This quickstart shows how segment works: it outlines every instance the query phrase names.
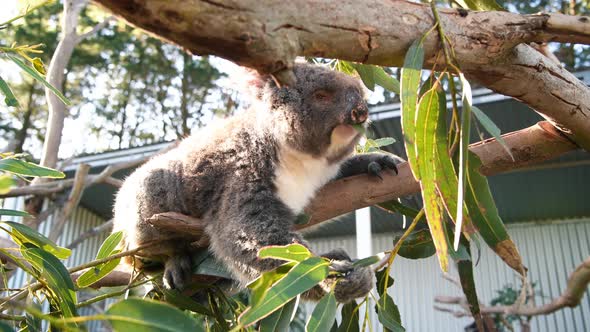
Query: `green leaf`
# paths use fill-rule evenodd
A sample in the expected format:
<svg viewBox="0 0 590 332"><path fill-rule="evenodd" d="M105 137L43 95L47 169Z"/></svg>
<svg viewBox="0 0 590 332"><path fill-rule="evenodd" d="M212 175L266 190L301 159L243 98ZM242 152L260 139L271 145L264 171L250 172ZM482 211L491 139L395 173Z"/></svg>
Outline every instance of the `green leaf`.
<svg viewBox="0 0 590 332"><path fill-rule="evenodd" d="M207 316L213 316L214 314L210 309L199 303L190 297L185 295L181 293L176 290L170 290L163 287L160 290L164 296L165 302L170 304L182 310L188 310Z"/></svg>
<svg viewBox="0 0 590 332"><path fill-rule="evenodd" d="M294 262L300 262L308 258L312 255L310 251L304 246L300 244L291 244L283 246L268 246L263 248L259 250L258 255L259 258L271 258Z"/></svg>
<svg viewBox="0 0 590 332"><path fill-rule="evenodd" d="M355 68L354 68L352 63L348 61L341 60L337 60L335 68L336 70L344 73L348 75L353 75L355 71Z"/></svg>
<svg viewBox="0 0 590 332"><path fill-rule="evenodd" d="M492 135L502 146L505 150L511 157L514 161L514 157L511 152L507 144L501 135L501 131L493 121L481 110L477 106L472 106L471 109L473 113L478 120L482 125L486 131Z"/></svg>
<svg viewBox="0 0 590 332"><path fill-rule="evenodd" d="M15 331L11 326L4 322L0 321L0 332L13 332Z"/></svg>
<svg viewBox="0 0 590 332"><path fill-rule="evenodd" d="M248 309L240 316L239 321L242 326L247 326L267 316L298 295L310 289L326 278L328 274L328 268L330 264L327 260L319 257L311 257L294 266L285 277L281 279L271 287L262 299L254 306Z"/></svg>
<svg viewBox="0 0 590 332"><path fill-rule="evenodd" d="M227 279L231 279L232 277L231 273L227 269L223 263L222 263L216 258L213 255L206 247L197 253L193 253L192 260L193 258L193 274L198 275L203 275L214 276L223 278ZM201 257L199 259L195 259L197 255Z"/></svg>
<svg viewBox="0 0 590 332"><path fill-rule="evenodd" d="M464 247L467 252L469 259L464 260L464 259L457 261L457 265L461 286L468 303L470 311L475 320L479 330L484 331L482 318L480 311L479 302L476 290L473 274L473 267L471 257L469 242L463 235L461 237L460 247Z"/></svg>
<svg viewBox="0 0 590 332"><path fill-rule="evenodd" d="M11 187L13 186L14 182L12 175L6 174L0 174L0 195L5 194L9 192Z"/></svg>
<svg viewBox="0 0 590 332"><path fill-rule="evenodd" d="M381 294L381 297L377 303L375 307L378 317L379 322L386 328L394 332L404 332L405 330L401 324L401 319L399 311L392 298L387 294Z"/></svg>
<svg viewBox="0 0 590 332"><path fill-rule="evenodd" d="M39 278L44 279L48 286L50 292L52 293L57 305L65 317L72 317L77 315L75 305L77 302L75 288L69 273L63 264L54 256L50 253L40 248L34 247L30 244L27 244L20 250L22 255L33 268L39 273Z"/></svg>
<svg viewBox="0 0 590 332"><path fill-rule="evenodd" d="M379 256L375 255L358 260L354 261L352 265L354 266L352 267L366 267L374 264L380 261L380 260Z"/></svg>
<svg viewBox="0 0 590 332"><path fill-rule="evenodd" d="M500 217L488 184L487 178L478 171L482 165L481 161L476 155L470 151L468 165L466 195L466 203L473 222L484 240L492 250L512 268L522 275L525 275L525 268L522 263L522 259L514 243L510 238L503 222Z"/></svg>
<svg viewBox="0 0 590 332"><path fill-rule="evenodd" d="M371 140L373 146L379 148L393 144L396 140L394 138L390 137L383 137L385 138L380 138L373 140Z"/></svg>
<svg viewBox="0 0 590 332"><path fill-rule="evenodd" d="M114 304L105 312L114 330L117 331L167 332L188 331L204 331L205 329L201 323L173 306L158 301L136 298L130 298Z"/></svg>
<svg viewBox="0 0 590 332"><path fill-rule="evenodd" d="M37 165L23 160L11 158L0 159L0 170L3 171L22 176L36 177L55 178L64 178L65 174L59 171L49 168Z"/></svg>
<svg viewBox="0 0 590 332"><path fill-rule="evenodd" d="M424 52L421 39L418 39L413 42L406 55L401 73L401 99L402 121L402 126L406 151L411 169L416 179L420 180L420 176L416 160L415 145L415 139L418 90L420 82L422 68L424 60Z"/></svg>
<svg viewBox="0 0 590 332"><path fill-rule="evenodd" d="M356 63L351 63L359 75L364 84L369 90L374 91L375 85L375 71L373 70L373 66L360 64Z"/></svg>
<svg viewBox="0 0 590 332"><path fill-rule="evenodd" d="M351 302L344 304L341 310L342 321L337 331L340 332L359 332L359 317L358 306L355 301L351 301Z"/></svg>
<svg viewBox="0 0 590 332"><path fill-rule="evenodd" d="M46 75L46 71L44 65L42 61L39 57L36 57L32 59L32 64L34 69L40 74L44 76Z"/></svg>
<svg viewBox="0 0 590 332"><path fill-rule="evenodd" d="M18 101L10 88L6 82L0 76L0 92L1 90L5 97L5 102L7 106L12 107L18 107L19 105Z"/></svg>
<svg viewBox="0 0 590 332"><path fill-rule="evenodd" d="M505 9L494 0L455 0L459 5L464 8L469 9L480 11L503 10Z"/></svg>
<svg viewBox="0 0 590 332"><path fill-rule="evenodd" d="M429 90L424 94L419 103L415 132L415 153L417 173L419 174L426 218L437 253L441 269L446 272L448 269L448 246L443 228L444 217L443 210L443 203L436 187L436 177L435 173L438 171L436 157L436 138L435 133L439 124L440 101L439 96L435 88Z"/></svg>
<svg viewBox="0 0 590 332"><path fill-rule="evenodd" d="M114 232L107 237L99 249L96 256L96 260L103 259L112 255L117 248L121 241L123 237L122 231L117 231L119 232Z"/></svg>
<svg viewBox="0 0 590 332"><path fill-rule="evenodd" d="M299 297L297 297L290 301L279 309L267 317L260 321L259 330L261 332L288 332L290 323L294 316L299 302Z"/></svg>
<svg viewBox="0 0 590 332"><path fill-rule="evenodd" d="M23 211L8 209L0 209L0 215L9 216L15 216L26 217L31 215L24 211Z"/></svg>
<svg viewBox="0 0 590 332"><path fill-rule="evenodd" d="M411 207L405 205L396 200L392 200L382 203L378 203L377 205L383 209L395 213L399 213L405 216L409 217L413 219L414 218L418 215L419 211Z"/></svg>
<svg viewBox="0 0 590 332"><path fill-rule="evenodd" d="M250 304L253 307L257 305L264 297L272 285L286 276L289 271L295 266L296 262L291 262L282 265L273 270L262 273L258 278L251 282L248 286L252 291L251 295Z"/></svg>
<svg viewBox="0 0 590 332"><path fill-rule="evenodd" d="M41 83L55 94L64 104L69 106L71 103L59 90L54 87L48 82L45 79L42 75L38 73L35 69L28 66L22 61L18 58L10 54L6 54L6 57L13 61L16 64L23 70L33 78Z"/></svg>
<svg viewBox="0 0 590 332"><path fill-rule="evenodd" d="M335 320L337 308L337 304L334 292L334 289L327 294L318 302L311 315L306 325L306 332L321 332L329 330L333 324Z"/></svg>
<svg viewBox="0 0 590 332"><path fill-rule="evenodd" d="M376 84L391 92L393 92L399 95L400 93L400 82L396 78L389 74L381 67L373 66L374 70L374 79Z"/></svg>
<svg viewBox="0 0 590 332"><path fill-rule="evenodd" d="M16 243L22 246L28 243L32 244L44 250L61 259L67 259L71 254L71 250L67 248L61 247L56 244L43 235L25 225L15 222L5 221L0 223L8 225L12 228L11 237Z"/></svg>
<svg viewBox="0 0 590 332"><path fill-rule="evenodd" d="M103 278L116 268L119 264L122 258L117 258L102 264L90 268L77 278L76 282L79 288L84 288L90 286ZM114 250L111 254L116 254L120 252L120 250Z"/></svg>
<svg viewBox="0 0 590 332"><path fill-rule="evenodd" d="M429 257L436 253L436 249L433 242L429 230L424 229L413 232L409 235L403 243L397 254L405 258L412 259L421 259ZM399 241L399 236L394 242Z"/></svg>
<svg viewBox="0 0 590 332"><path fill-rule="evenodd" d="M378 293L381 294L385 294L386 292L385 283L387 280L387 288L389 288L393 286L394 280L391 276L386 274L387 270L387 268L383 268L382 270L375 272L376 279L377 281L376 285Z"/></svg>
<svg viewBox="0 0 590 332"><path fill-rule="evenodd" d="M462 85L462 103L463 103L461 115L461 128L459 150L459 159L458 190L456 214L453 247L457 249L459 244L459 240L462 232L463 218L465 217L463 208L465 199L465 186L468 164L469 142L470 138L472 94L470 84L465 78L463 74L459 75Z"/></svg>

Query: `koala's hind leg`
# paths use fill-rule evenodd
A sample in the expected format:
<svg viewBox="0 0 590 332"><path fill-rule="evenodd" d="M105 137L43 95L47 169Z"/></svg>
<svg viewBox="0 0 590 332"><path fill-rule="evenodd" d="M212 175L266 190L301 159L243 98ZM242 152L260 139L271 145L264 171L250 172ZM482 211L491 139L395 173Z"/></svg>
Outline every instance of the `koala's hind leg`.
<svg viewBox="0 0 590 332"><path fill-rule="evenodd" d="M164 268L163 282L165 287L169 289L184 290L191 280L192 276L192 261L190 253L186 252L178 253L168 258L165 263Z"/></svg>

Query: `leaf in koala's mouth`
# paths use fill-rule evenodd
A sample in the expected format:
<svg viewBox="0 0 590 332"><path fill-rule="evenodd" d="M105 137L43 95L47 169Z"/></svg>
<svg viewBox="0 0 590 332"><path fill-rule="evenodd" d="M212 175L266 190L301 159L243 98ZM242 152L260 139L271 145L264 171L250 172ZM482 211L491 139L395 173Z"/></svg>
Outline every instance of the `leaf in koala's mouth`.
<svg viewBox="0 0 590 332"><path fill-rule="evenodd" d="M364 125L362 124L355 124L351 126L358 132L363 135L365 135L366 131L366 129Z"/></svg>

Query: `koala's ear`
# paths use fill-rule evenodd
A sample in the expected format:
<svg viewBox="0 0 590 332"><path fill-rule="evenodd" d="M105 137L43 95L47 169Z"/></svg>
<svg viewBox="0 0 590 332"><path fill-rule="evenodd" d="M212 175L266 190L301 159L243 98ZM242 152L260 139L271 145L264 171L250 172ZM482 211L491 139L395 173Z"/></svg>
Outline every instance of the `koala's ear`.
<svg viewBox="0 0 590 332"><path fill-rule="evenodd" d="M240 91L250 99L253 101L258 100L262 100L264 95L264 90L269 83L274 84L272 79L270 75L263 75L254 69L242 67L235 75L234 80L237 84Z"/></svg>

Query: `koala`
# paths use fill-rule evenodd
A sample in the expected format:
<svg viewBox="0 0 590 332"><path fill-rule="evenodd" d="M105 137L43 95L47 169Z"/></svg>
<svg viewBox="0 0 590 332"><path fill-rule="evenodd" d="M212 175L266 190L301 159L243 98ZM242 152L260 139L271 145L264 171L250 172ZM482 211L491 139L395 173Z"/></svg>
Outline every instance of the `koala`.
<svg viewBox="0 0 590 332"><path fill-rule="evenodd" d="M332 179L364 173L378 176L381 171L396 171L396 159L386 154L351 155L362 134L352 126L358 125L366 127L368 122L368 109L359 80L321 66L297 63L293 69L297 83L279 88L270 77L257 75L250 83L256 98L249 108L240 114L212 125L186 138L174 149L152 158L128 177L118 192L114 207L114 231L123 231L126 249L132 249L143 243L159 239L170 239L153 248L142 250L139 256L161 262L164 268L164 286L182 290L191 279L191 242L180 234L163 234L145 221L155 213L176 212L204 220L205 231L210 239L210 250L244 286L262 272L273 269L285 262L280 260L258 258L257 253L261 247L297 243L308 246L300 234L291 230L295 220L321 187ZM374 276L369 267L354 267L348 255L340 250L320 255L331 260L331 269L342 273L343 277L335 287L336 300L343 303L366 295L372 288ZM309 300L319 299L335 280L329 278L303 295Z"/></svg>

